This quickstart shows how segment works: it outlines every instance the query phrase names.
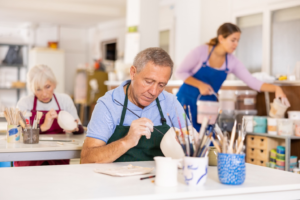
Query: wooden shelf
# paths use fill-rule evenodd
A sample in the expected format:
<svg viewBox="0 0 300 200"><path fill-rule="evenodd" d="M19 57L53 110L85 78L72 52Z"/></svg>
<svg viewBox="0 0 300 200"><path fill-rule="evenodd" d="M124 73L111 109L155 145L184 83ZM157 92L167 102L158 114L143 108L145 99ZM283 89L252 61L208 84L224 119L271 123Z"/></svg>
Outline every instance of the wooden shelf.
<svg viewBox="0 0 300 200"><path fill-rule="evenodd" d="M300 140L300 137L298 136L287 136L275 135L271 135L267 133L246 133L252 135L256 135L261 136L274 138L285 139L291 139Z"/></svg>
<svg viewBox="0 0 300 200"><path fill-rule="evenodd" d="M0 67L25 67L25 65L21 64L2 64L1 62Z"/></svg>
<svg viewBox="0 0 300 200"><path fill-rule="evenodd" d="M27 88L25 87L21 88L13 87L0 87L0 90L17 90L15 89L19 90L23 90Z"/></svg>

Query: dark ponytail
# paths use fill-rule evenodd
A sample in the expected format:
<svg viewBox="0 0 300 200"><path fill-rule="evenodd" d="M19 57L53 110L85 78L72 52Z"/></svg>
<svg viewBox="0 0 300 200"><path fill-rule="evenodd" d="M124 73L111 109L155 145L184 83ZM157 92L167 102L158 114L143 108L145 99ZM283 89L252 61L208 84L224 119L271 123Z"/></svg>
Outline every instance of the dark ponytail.
<svg viewBox="0 0 300 200"><path fill-rule="evenodd" d="M218 38L216 37L214 38L212 38L207 44L211 46L214 46L218 44Z"/></svg>
<svg viewBox="0 0 300 200"><path fill-rule="evenodd" d="M217 33L217 37L211 39L207 44L208 45L213 46L217 45L219 41L218 40L218 36L221 35L225 38L226 38L230 35L236 32L241 32L240 28L236 25L231 23L225 23L223 24L218 28Z"/></svg>

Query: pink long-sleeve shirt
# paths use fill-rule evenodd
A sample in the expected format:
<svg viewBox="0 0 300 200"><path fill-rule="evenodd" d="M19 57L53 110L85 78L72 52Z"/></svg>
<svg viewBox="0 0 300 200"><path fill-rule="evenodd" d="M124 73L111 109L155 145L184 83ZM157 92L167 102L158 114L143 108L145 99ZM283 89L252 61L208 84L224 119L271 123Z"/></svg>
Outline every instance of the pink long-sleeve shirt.
<svg viewBox="0 0 300 200"><path fill-rule="evenodd" d="M175 76L180 79L184 81L185 80L189 77L194 75L201 67L203 63L207 60L209 52L209 46L207 45L201 45L189 53L182 63L177 69L175 72ZM227 56L227 60L229 73L233 73L235 75L244 82L251 88L257 91L260 91L261 85L262 87L263 82L253 77L243 64L233 55L232 54L228 54ZM224 62L220 69L221 70L225 70L226 68L226 63ZM206 65L210 66L208 61Z"/></svg>

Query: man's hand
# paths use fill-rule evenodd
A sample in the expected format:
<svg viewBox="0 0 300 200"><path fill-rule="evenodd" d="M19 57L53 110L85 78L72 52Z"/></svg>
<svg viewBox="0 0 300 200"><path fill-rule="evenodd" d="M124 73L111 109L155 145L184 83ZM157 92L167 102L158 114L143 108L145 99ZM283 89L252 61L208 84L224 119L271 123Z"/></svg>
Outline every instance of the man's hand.
<svg viewBox="0 0 300 200"><path fill-rule="evenodd" d="M153 125L152 121L146 118L139 118L141 119L134 120L131 125L128 133L124 138L125 141L132 147L136 146L138 143L141 137L142 136L146 136L147 139L150 139L151 135L151 132L153 132Z"/></svg>

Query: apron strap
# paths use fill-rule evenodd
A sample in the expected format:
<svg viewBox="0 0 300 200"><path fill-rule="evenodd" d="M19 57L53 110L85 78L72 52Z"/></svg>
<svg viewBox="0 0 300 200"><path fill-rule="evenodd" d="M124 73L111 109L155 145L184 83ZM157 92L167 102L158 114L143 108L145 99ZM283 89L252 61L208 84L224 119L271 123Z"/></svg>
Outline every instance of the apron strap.
<svg viewBox="0 0 300 200"><path fill-rule="evenodd" d="M157 96L156 100L159 111L160 112L161 120L162 125L166 125L166 119L165 119L161 108L160 103L158 99L158 98Z"/></svg>
<svg viewBox="0 0 300 200"><path fill-rule="evenodd" d="M130 83L127 85L126 92L126 94L124 102L124 105L122 111L121 117L120 126L123 126L123 124L125 117L126 112L128 103L128 90Z"/></svg>
<svg viewBox="0 0 300 200"><path fill-rule="evenodd" d="M37 97L35 95L34 98L33 109L31 110L36 111L37 101Z"/></svg>
<svg viewBox="0 0 300 200"><path fill-rule="evenodd" d="M54 93L53 94L54 98L56 102L60 112L61 109L60 106Z"/></svg>
<svg viewBox="0 0 300 200"><path fill-rule="evenodd" d="M226 52L225 61L226 67L225 72L227 73L229 71L228 66L227 54Z"/></svg>
<svg viewBox="0 0 300 200"><path fill-rule="evenodd" d="M213 46L208 56L206 61L205 62L206 64L209 59L215 47L216 46Z"/></svg>

